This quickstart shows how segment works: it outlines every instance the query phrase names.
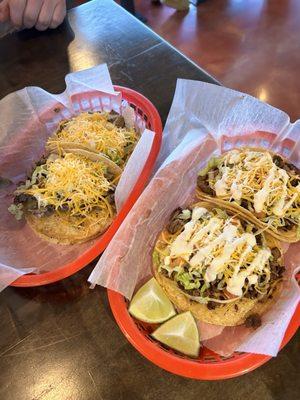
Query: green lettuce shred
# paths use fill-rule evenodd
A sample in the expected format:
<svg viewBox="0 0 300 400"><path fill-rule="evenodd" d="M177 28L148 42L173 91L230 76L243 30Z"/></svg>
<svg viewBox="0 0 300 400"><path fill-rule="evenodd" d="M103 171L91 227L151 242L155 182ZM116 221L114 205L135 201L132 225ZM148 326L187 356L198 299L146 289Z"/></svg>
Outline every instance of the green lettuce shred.
<svg viewBox="0 0 300 400"><path fill-rule="evenodd" d="M159 266L160 264L160 259L159 255L157 251L154 251L152 255L153 264L156 266Z"/></svg>
<svg viewBox="0 0 300 400"><path fill-rule="evenodd" d="M200 287L200 283L199 280L193 280L191 276L190 276L188 272L184 272L182 273L177 275L176 280L182 284L186 290L194 289L198 289Z"/></svg>
<svg viewBox="0 0 300 400"><path fill-rule="evenodd" d="M14 215L17 220L21 220L23 216L23 206L22 204L18 204L18 205L13 204L9 206L8 209L9 212Z"/></svg>
<svg viewBox="0 0 300 400"><path fill-rule="evenodd" d="M219 208L216 208L214 209L216 213L219 218L224 219L226 220L228 217L228 215L226 211Z"/></svg>
<svg viewBox="0 0 300 400"><path fill-rule="evenodd" d="M212 169L216 167L221 163L221 159L218 157L212 157L207 164L206 167L201 170L200 171L198 174L199 176L203 176L207 175L208 172Z"/></svg>

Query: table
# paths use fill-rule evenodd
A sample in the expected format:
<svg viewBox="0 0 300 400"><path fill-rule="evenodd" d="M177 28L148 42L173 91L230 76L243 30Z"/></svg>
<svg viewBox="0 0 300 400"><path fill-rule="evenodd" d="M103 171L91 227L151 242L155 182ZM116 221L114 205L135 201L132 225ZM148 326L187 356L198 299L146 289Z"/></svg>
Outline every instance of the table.
<svg viewBox="0 0 300 400"><path fill-rule="evenodd" d="M119 399L128 400L157 399L176 400L201 398L201 400L228 399L295 399L299 393L299 333L276 358L252 373L232 380L219 382L198 382L171 375L148 362L129 344L115 323L109 308L105 290L101 288L90 290L86 280L94 265L90 265L75 275L56 284L34 288L7 288L0 295L0 399L7 400L112 400ZM177 77L194 79L217 83L215 80L113 2L106 0L89 2L69 12L69 22L53 32L38 33L32 30L7 37L0 41L0 97L28 85L40 86L49 91L56 93L64 90L64 77L68 72L87 68L103 62L107 62L114 83L134 88L144 94L156 105L164 122L171 104Z"/></svg>

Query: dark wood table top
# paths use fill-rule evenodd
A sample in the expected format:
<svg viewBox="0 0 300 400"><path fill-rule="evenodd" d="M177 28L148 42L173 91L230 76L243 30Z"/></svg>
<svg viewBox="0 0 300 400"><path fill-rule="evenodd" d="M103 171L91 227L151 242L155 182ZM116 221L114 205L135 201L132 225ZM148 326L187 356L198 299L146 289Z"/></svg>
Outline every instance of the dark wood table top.
<svg viewBox="0 0 300 400"><path fill-rule="evenodd" d="M169 400L194 399L198 397L202 400L227 399L295 399L299 393L299 334L293 338L279 356L257 370L240 378L221 382L196 382L172 375L149 363L129 344L115 323L109 308L105 290L101 288L90 290L86 280L92 269L92 264L73 276L56 284L35 288L7 288L0 295L0 400L64 400L165 399ZM152 100L165 120L171 104L177 77L214 82L211 77L111 1L98 0L69 11L70 24L66 23L56 31L41 33L29 31L10 36L0 40L0 98L13 91L33 84L55 93L64 91L64 77L68 72L84 69L104 62L108 64L114 83L136 89Z"/></svg>

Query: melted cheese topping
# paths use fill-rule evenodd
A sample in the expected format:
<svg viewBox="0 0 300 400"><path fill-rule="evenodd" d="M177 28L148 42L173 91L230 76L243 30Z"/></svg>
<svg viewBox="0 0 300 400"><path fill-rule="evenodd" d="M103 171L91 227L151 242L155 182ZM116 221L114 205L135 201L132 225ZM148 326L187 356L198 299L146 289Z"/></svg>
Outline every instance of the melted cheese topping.
<svg viewBox="0 0 300 400"><path fill-rule="evenodd" d="M300 206L300 185L294 187L290 182L291 178L285 170L278 167L274 164L271 154L265 152L244 150L233 150L227 153L223 156L219 165L219 172L216 178L210 179L210 186L215 190L217 197L231 198L239 202L242 198L252 204L253 210L257 213L263 213L264 216L289 217L299 219L300 216L298 210Z"/></svg>
<svg viewBox="0 0 300 400"><path fill-rule="evenodd" d="M185 224L183 230L167 248L167 254L164 259L164 264L169 267L175 259L183 260L188 265L189 273L202 277L207 285L221 277L224 281L228 292L235 296L241 297L246 283L245 280L248 279L249 284L257 284L258 277L270 269L269 262L271 255L270 249L257 245L255 235L251 233L244 232L240 224L234 219L224 219L203 208L196 208L193 211L191 221Z"/></svg>
<svg viewBox="0 0 300 400"><path fill-rule="evenodd" d="M32 176L31 185L28 189L16 191L19 193L26 193L35 197L38 202L38 207L44 207L51 204L59 212L63 205L67 205L69 215L78 217L78 222L87 217L98 220L100 214L103 218L107 215L113 216L113 211L110 205L105 198L105 195L112 185L105 176L106 168L101 162L93 162L81 156L69 153L62 158L57 158L53 160L48 160L47 164L37 167Z"/></svg>
<svg viewBox="0 0 300 400"><path fill-rule="evenodd" d="M100 113L82 113L71 119L61 123L57 133L48 140L48 145L55 144L62 142L78 143L87 146L104 154L117 164L122 166L125 161L126 161L128 154L126 147L132 145L131 152L138 138L137 134L134 129L118 128L107 120L109 114L105 112Z"/></svg>

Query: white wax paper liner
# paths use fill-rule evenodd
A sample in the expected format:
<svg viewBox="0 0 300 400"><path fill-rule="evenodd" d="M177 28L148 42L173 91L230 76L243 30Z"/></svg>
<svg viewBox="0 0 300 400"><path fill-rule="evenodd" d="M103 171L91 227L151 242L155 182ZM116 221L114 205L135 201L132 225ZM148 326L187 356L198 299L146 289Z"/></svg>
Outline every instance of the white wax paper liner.
<svg viewBox="0 0 300 400"><path fill-rule="evenodd" d="M173 210L192 201L198 171L204 166L211 156L231 147L247 146L266 147L281 153L299 166L300 158L298 135L300 131L300 123L291 124L286 114L248 95L228 89L205 83L185 80L178 80L176 91L163 135L163 144L158 163L162 165L127 217L88 279L93 285L98 284L119 292L130 299L137 285L151 274L151 256L156 237L164 226ZM246 351L272 355L277 354L282 338L300 298L299 289L293 277L300 260L296 251L298 244L290 246L285 256L287 272L283 294L270 311L264 317L263 326L254 333L241 327L223 329L218 326L200 324L202 336L205 340L205 345L223 355L228 355L237 349ZM256 131L271 132L270 134L256 133Z"/></svg>
<svg viewBox="0 0 300 400"><path fill-rule="evenodd" d="M133 119L134 115L131 109L122 102L122 95L114 90L106 64L94 68L66 75L66 91L56 96L36 87L29 87L11 94L0 100L0 176L11 179L13 184L5 188L0 188L0 290L4 289L9 284L23 274L31 272L37 273L52 270L74 260L92 245L94 241L78 245L68 246L61 246L48 243L37 236L23 221L19 222L6 210L12 201L12 194L17 183L22 180L43 153L46 140L54 131L60 120L71 116L83 110L115 110L123 113L127 124L134 125L141 130L142 135L132 155L134 164L130 159L125 169L116 191L116 201L118 211L131 191L143 167L151 149L154 133L144 129L144 120Z"/></svg>

